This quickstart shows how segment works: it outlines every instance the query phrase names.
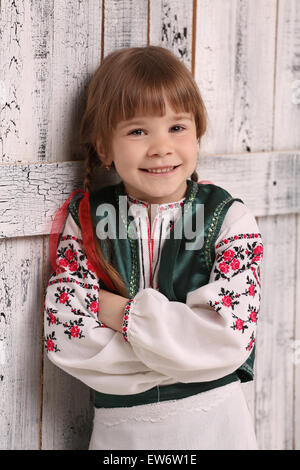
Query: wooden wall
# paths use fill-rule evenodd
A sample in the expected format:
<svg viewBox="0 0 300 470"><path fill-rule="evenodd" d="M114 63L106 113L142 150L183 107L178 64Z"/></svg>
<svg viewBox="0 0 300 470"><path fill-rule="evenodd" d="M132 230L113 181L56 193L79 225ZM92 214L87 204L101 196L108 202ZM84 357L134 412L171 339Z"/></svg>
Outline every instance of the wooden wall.
<svg viewBox="0 0 300 470"><path fill-rule="evenodd" d="M173 51L193 73L208 109L209 125L199 156L198 172L200 179L209 179L245 201L256 216L263 237L265 250L262 277L263 286L261 316L258 331L254 382L243 385L252 415L261 449L300 449L300 252L299 247L300 213L300 2L295 0L56 0L2 0L0 6L0 350L0 449L87 449L93 417L92 393L86 386L50 363L43 350L43 299L50 271L48 255L48 235L53 214L70 193L82 184L82 155L78 148L78 133L89 78L104 56L117 48L150 44L161 45Z"/></svg>

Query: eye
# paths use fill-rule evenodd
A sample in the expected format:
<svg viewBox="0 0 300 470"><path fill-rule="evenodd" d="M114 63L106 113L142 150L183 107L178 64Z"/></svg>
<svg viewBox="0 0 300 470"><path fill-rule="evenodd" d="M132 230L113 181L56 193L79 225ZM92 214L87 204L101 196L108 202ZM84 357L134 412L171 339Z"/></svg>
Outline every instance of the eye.
<svg viewBox="0 0 300 470"><path fill-rule="evenodd" d="M180 128L184 130L185 128L184 127L179 125L176 125L172 127L172 129L176 128Z"/></svg>
<svg viewBox="0 0 300 470"><path fill-rule="evenodd" d="M139 134L134 134L139 131L145 132L142 130L144 129L137 129L130 131L128 135L141 135Z"/></svg>

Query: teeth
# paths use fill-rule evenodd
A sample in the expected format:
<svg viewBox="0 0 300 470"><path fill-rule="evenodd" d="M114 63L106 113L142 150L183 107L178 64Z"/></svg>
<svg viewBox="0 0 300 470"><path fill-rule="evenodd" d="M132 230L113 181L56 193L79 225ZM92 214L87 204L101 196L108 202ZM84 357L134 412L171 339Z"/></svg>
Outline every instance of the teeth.
<svg viewBox="0 0 300 470"><path fill-rule="evenodd" d="M174 167L168 167L170 168L163 169L159 169L153 170L155 169L149 170L148 168L148 172L155 173L165 173L170 171L173 170Z"/></svg>

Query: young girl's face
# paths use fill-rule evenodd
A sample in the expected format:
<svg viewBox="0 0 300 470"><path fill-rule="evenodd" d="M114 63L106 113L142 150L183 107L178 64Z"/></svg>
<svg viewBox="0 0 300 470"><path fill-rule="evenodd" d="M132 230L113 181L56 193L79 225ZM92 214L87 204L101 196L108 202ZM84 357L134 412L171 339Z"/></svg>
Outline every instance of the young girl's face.
<svg viewBox="0 0 300 470"><path fill-rule="evenodd" d="M166 114L162 117L152 116L135 116L132 120L120 122L114 132L112 143L112 157L116 170L123 181L127 192L131 195L150 203L161 204L169 202L174 202L183 198L186 192L187 186L186 180L191 176L196 167L198 147L197 142L196 127L194 117L191 113L176 113L170 106L166 100ZM177 166L172 172L155 174L145 170Z"/></svg>

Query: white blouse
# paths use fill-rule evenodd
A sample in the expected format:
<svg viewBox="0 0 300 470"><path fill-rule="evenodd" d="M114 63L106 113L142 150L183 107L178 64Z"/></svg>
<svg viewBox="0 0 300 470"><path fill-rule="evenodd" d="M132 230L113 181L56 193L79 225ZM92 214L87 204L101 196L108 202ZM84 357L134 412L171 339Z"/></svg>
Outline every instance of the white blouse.
<svg viewBox="0 0 300 470"><path fill-rule="evenodd" d="M207 381L214 380L229 374L239 368L248 358L254 345L261 298L260 267L263 256L263 244L255 218L245 204L234 200L224 219L215 247L216 255L208 284L188 293L185 303L170 300L156 289L161 252L167 233L179 212L185 198L172 203L158 205L150 226L147 203L127 195L139 237L140 279L139 290L127 311L126 332L121 333L106 326L97 319L99 288L99 280L86 256L82 241L81 231L70 213L67 217L57 253L62 269L52 273L46 291L44 317L44 342L48 357L54 364L94 389L103 393L124 395L140 393L158 385Z"/></svg>

